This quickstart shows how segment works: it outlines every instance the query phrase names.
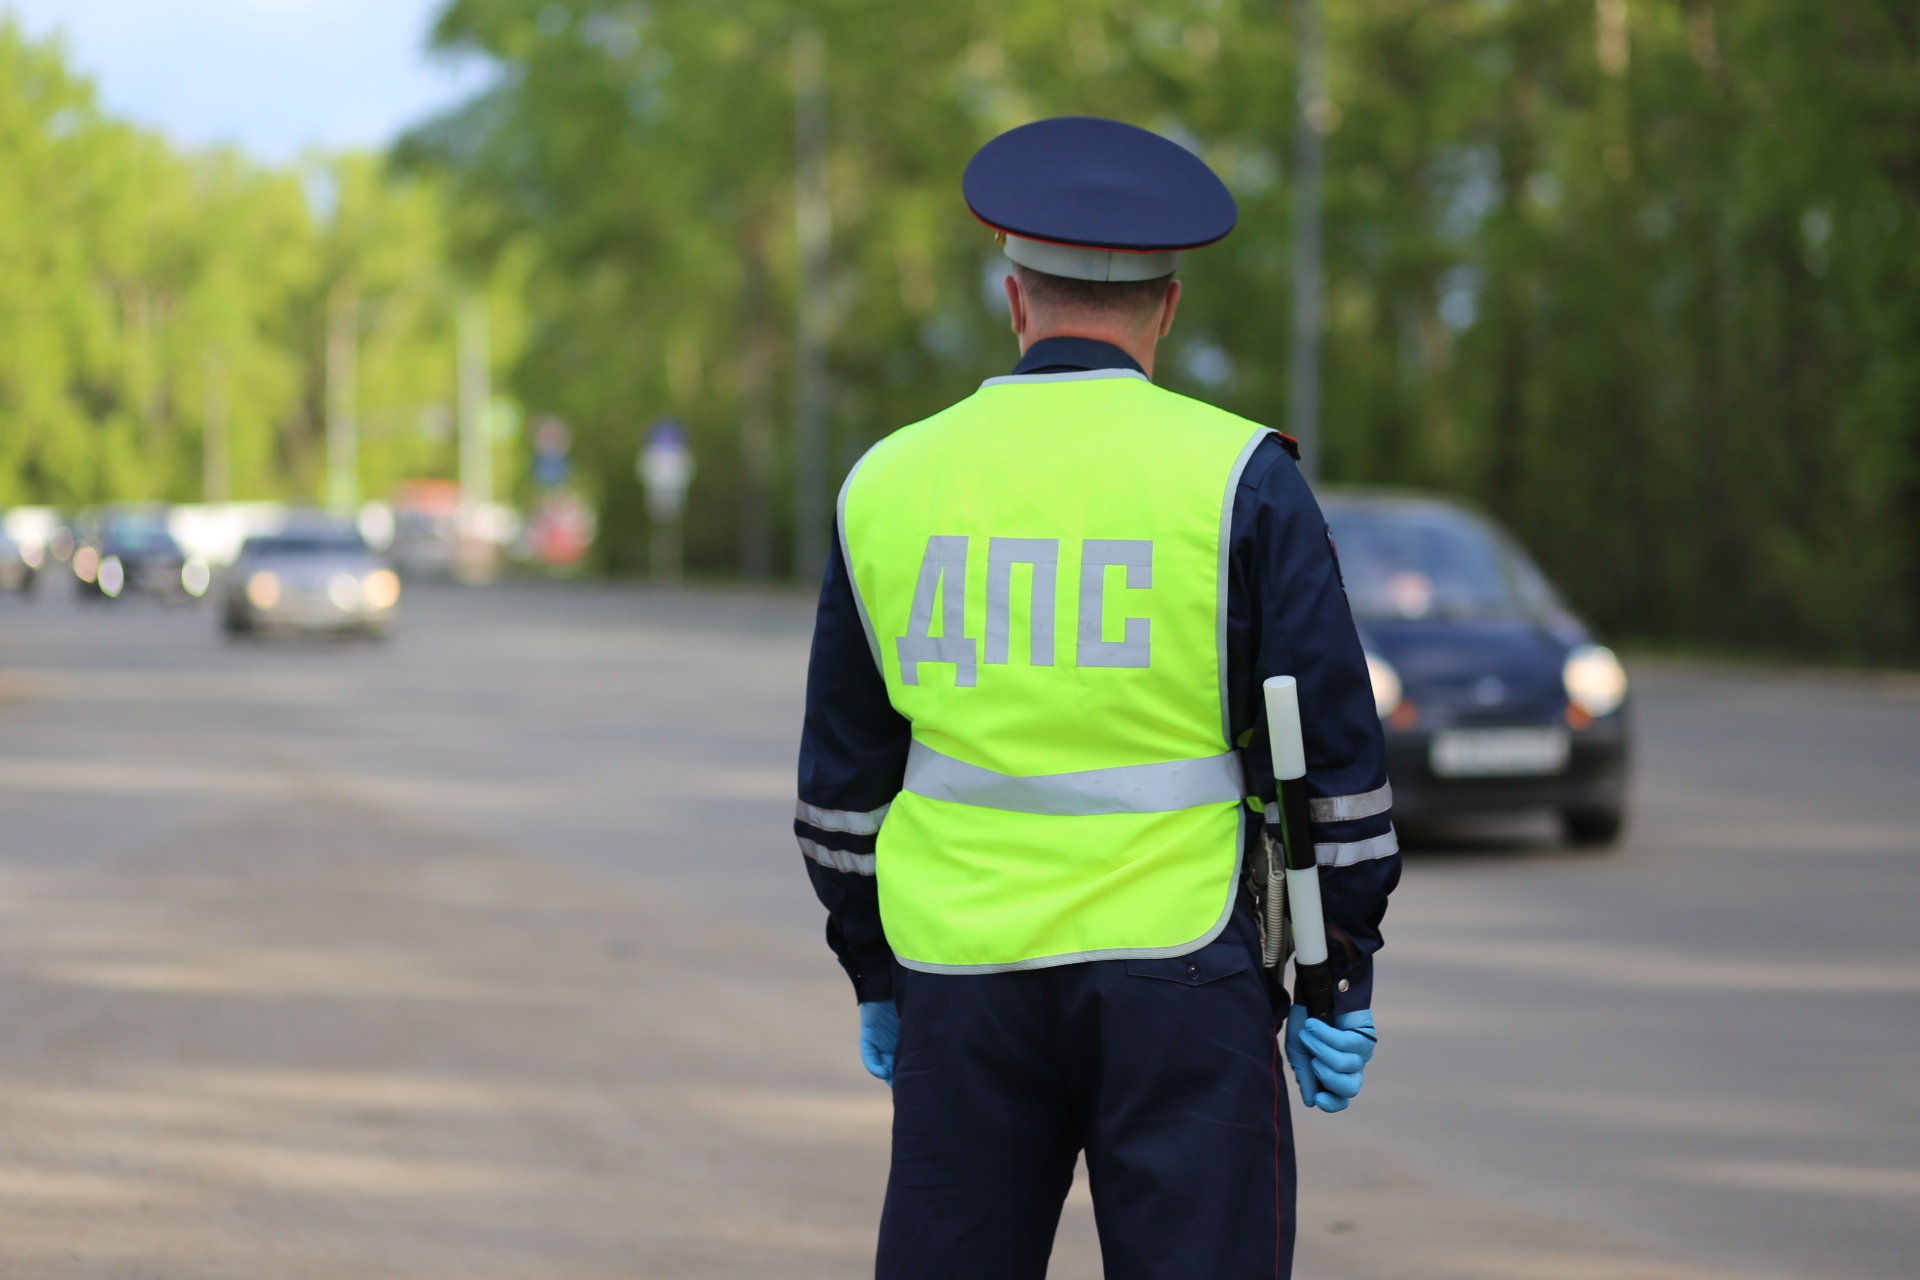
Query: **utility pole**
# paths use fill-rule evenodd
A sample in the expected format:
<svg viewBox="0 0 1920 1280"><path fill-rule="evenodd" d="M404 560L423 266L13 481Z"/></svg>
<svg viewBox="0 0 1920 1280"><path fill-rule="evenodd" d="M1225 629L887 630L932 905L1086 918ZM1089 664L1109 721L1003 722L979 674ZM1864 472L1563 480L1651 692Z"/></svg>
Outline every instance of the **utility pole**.
<svg viewBox="0 0 1920 1280"><path fill-rule="evenodd" d="M739 489L740 570L747 581L762 582L772 575L772 541L769 514L769 476L774 448L775 421L771 395L774 338L769 315L771 296L763 223L756 219L749 229L745 242L746 279L743 291L741 375L742 390Z"/></svg>
<svg viewBox="0 0 1920 1280"><path fill-rule="evenodd" d="M357 376L359 294L352 279L342 279L332 288L329 298L326 356L326 442L327 464L326 506L337 515L351 515L358 501Z"/></svg>
<svg viewBox="0 0 1920 1280"><path fill-rule="evenodd" d="M489 334L486 302L483 294L469 292L460 299L456 316L457 370L458 471L461 507L468 513L493 500L492 445L489 420L491 405Z"/></svg>
<svg viewBox="0 0 1920 1280"><path fill-rule="evenodd" d="M487 306L484 294L474 291L463 294L457 305L456 317L459 504L456 517L455 575L464 582L490 581L495 571L497 546L486 509L493 499L490 362Z"/></svg>
<svg viewBox="0 0 1920 1280"><path fill-rule="evenodd" d="M1322 317L1321 234L1322 137L1332 124L1332 106L1327 96L1321 0L1295 0L1298 96L1295 110L1291 334L1289 357L1288 431L1300 442L1302 473L1312 482L1319 473L1320 347Z"/></svg>
<svg viewBox="0 0 1920 1280"><path fill-rule="evenodd" d="M205 390L203 396L203 433L202 444L203 484L202 501L208 503L223 503L231 500L231 474L230 443L225 360L216 352L208 352L205 363Z"/></svg>
<svg viewBox="0 0 1920 1280"><path fill-rule="evenodd" d="M796 235L800 271L796 343L795 485L796 573L803 585L820 579L827 555L826 436L829 390L825 350L831 319L828 279L831 218L827 192L826 161L827 124L825 38L817 28L804 25L793 35L792 50L795 101Z"/></svg>

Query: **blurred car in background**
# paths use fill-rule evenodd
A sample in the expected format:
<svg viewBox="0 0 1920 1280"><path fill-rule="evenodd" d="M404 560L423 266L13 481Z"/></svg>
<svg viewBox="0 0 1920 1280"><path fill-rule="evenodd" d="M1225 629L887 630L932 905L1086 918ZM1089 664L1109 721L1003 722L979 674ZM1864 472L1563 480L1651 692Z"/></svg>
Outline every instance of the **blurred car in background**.
<svg viewBox="0 0 1920 1280"><path fill-rule="evenodd" d="M392 509L394 520L390 554L396 567L411 577L451 576L457 555L459 492L456 482L434 479L403 481L396 489Z"/></svg>
<svg viewBox="0 0 1920 1280"><path fill-rule="evenodd" d="M23 593L31 592L35 584L37 566L28 562L24 549L0 529L0 590Z"/></svg>
<svg viewBox="0 0 1920 1280"><path fill-rule="evenodd" d="M8 509L0 518L0 589L32 592L50 559L64 559L71 551L71 534L55 509L41 506L22 506Z"/></svg>
<svg viewBox="0 0 1920 1280"><path fill-rule="evenodd" d="M222 626L229 635L256 633L310 633L361 634L384 638L391 633L401 589L399 577L385 559L370 550L353 524L317 518L291 521L281 532L248 536L226 576Z"/></svg>
<svg viewBox="0 0 1920 1280"><path fill-rule="evenodd" d="M33 568L15 541L5 533L0 533L0 591L33 591Z"/></svg>
<svg viewBox="0 0 1920 1280"><path fill-rule="evenodd" d="M516 508L504 503L463 501L457 481L434 478L418 478L398 483L384 515L393 565L409 578L450 577L466 583L485 583L498 575L504 555L520 541L525 523Z"/></svg>
<svg viewBox="0 0 1920 1280"><path fill-rule="evenodd" d="M1627 675L1612 651L1598 644L1513 539L1486 520L1444 500L1400 495L1333 492L1323 504L1372 676L1376 705L1385 729L1396 819L1414 825L1426 819L1550 809L1557 813L1570 843L1601 846L1617 839L1626 817Z"/></svg>
<svg viewBox="0 0 1920 1280"><path fill-rule="evenodd" d="M135 592L173 599L196 598L205 594L211 583L211 570L204 560L186 556L169 531L167 508L153 505L116 505L84 511L76 523L76 541L69 561L83 595L114 600Z"/></svg>

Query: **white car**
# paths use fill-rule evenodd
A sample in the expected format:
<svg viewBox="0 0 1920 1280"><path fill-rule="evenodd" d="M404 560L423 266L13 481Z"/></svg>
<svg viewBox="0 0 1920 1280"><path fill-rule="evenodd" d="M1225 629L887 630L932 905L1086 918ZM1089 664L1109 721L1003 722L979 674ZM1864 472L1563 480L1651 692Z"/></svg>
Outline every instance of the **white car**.
<svg viewBox="0 0 1920 1280"><path fill-rule="evenodd" d="M385 559L370 551L351 524L330 524L322 526L291 527L279 533L249 537L227 575L222 623L227 634L270 633L353 633L384 637L392 633L400 592L400 579Z"/></svg>

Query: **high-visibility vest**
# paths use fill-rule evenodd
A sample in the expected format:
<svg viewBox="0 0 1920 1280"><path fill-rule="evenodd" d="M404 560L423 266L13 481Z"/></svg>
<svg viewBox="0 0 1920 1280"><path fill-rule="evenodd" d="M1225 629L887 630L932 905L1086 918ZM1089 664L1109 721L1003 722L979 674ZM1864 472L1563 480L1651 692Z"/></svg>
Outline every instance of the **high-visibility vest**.
<svg viewBox="0 0 1920 1280"><path fill-rule="evenodd" d="M960 404L881 440L859 463L841 490L838 519L860 613L892 703L913 726L904 786L880 823L874 863L885 935L902 964L926 971L993 972L1096 959L1175 956L1203 947L1225 928L1239 871L1245 810L1239 759L1230 740L1225 696L1227 557L1234 489L1264 427L1159 388L1131 370L994 378Z"/></svg>

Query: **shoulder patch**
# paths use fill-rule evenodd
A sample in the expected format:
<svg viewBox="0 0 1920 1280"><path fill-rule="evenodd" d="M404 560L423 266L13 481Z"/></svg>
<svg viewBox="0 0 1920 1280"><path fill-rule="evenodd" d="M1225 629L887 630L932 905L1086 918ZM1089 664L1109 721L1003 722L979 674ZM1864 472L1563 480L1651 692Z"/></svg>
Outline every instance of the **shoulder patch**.
<svg viewBox="0 0 1920 1280"><path fill-rule="evenodd" d="M1277 437L1282 447L1297 464L1301 458L1301 448L1297 439L1283 432L1276 431L1272 433Z"/></svg>

